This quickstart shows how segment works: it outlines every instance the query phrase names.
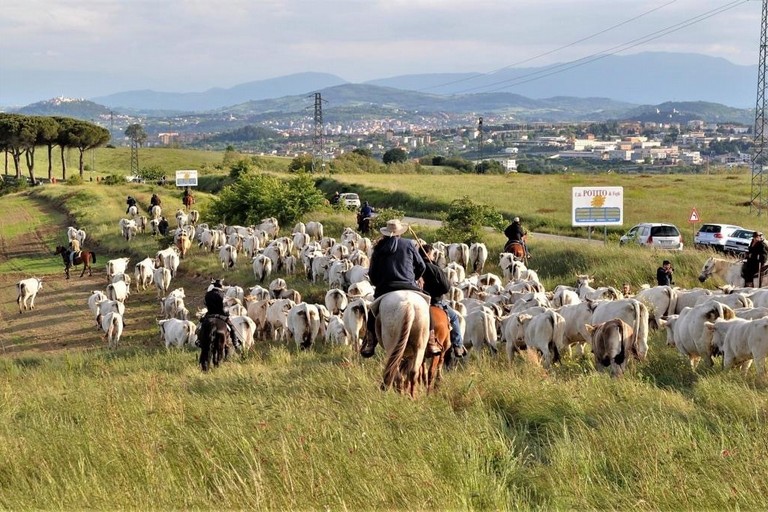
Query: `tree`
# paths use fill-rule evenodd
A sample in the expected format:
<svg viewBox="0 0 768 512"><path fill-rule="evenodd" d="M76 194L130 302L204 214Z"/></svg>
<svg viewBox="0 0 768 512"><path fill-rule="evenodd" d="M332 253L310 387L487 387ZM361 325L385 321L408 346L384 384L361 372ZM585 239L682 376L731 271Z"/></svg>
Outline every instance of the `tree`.
<svg viewBox="0 0 768 512"><path fill-rule="evenodd" d="M80 177L84 178L84 151L104 145L110 140L111 136L110 132L105 128L83 121L75 120L69 130L69 146L76 147L79 151L79 169Z"/></svg>
<svg viewBox="0 0 768 512"><path fill-rule="evenodd" d="M232 144L226 146L223 157L222 163L226 166L228 166L235 162L240 158L238 153Z"/></svg>
<svg viewBox="0 0 768 512"><path fill-rule="evenodd" d="M482 230L484 226L490 226L502 231L504 227L504 220L501 214L492 207L484 204L475 204L467 195L452 201L443 227L438 230L438 236L444 239L460 241L468 244L482 240Z"/></svg>
<svg viewBox="0 0 768 512"><path fill-rule="evenodd" d="M294 158L289 165L289 171L294 172L304 172L311 173L313 160L312 155L305 153Z"/></svg>
<svg viewBox="0 0 768 512"><path fill-rule="evenodd" d="M34 159L35 149L37 145L47 145L56 139L58 135L58 123L50 117L36 116L26 118L29 132L34 135L34 141L25 148L25 158L30 178L33 184L36 180L34 173ZM51 167L49 162L49 180L51 177Z"/></svg>
<svg viewBox="0 0 768 512"><path fill-rule="evenodd" d="M17 114L0 114L0 137L7 152L11 154L13 161L17 180L21 178L20 157L26 147L30 144L34 144L34 134L29 131L29 127L25 122L25 116Z"/></svg>
<svg viewBox="0 0 768 512"><path fill-rule="evenodd" d="M357 148L352 151L352 152L358 155L360 155L364 157L372 158L373 155L371 150L367 148Z"/></svg>
<svg viewBox="0 0 768 512"><path fill-rule="evenodd" d="M401 163L405 162L408 158L406 151L401 148L392 148L384 153L382 159L383 163L387 164L396 163Z"/></svg>
<svg viewBox="0 0 768 512"><path fill-rule="evenodd" d="M135 123L127 126L124 133L131 141L133 143L140 147L145 143L148 137L147 133L144 129L140 124Z"/></svg>
<svg viewBox="0 0 768 512"><path fill-rule="evenodd" d="M229 176L234 179L237 179L240 175L249 173L253 166L252 160L246 158L242 158L234 162L230 166L230 171Z"/></svg>

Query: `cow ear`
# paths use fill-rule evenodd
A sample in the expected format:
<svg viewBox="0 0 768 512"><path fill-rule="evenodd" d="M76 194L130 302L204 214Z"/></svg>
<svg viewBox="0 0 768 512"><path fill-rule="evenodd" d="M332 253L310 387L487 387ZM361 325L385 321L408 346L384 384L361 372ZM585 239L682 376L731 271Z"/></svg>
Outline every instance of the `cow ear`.
<svg viewBox="0 0 768 512"><path fill-rule="evenodd" d="M660 329L662 329L666 327L669 323L667 320L661 318L657 318L656 321L657 324Z"/></svg>
<svg viewBox="0 0 768 512"><path fill-rule="evenodd" d="M705 322L705 324L704 324L707 329L712 332L715 330L715 324L711 322Z"/></svg>
<svg viewBox="0 0 768 512"><path fill-rule="evenodd" d="M596 327L590 324L585 324L585 327L590 335L596 330Z"/></svg>

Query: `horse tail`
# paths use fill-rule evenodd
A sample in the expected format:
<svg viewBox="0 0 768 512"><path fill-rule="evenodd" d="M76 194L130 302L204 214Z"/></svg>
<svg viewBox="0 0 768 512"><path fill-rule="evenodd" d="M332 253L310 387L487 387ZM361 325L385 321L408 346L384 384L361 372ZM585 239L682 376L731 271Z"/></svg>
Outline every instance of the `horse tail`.
<svg viewBox="0 0 768 512"><path fill-rule="evenodd" d="M91 251L89 253L91 257L91 261L92 263L96 263L96 253Z"/></svg>
<svg viewBox="0 0 768 512"><path fill-rule="evenodd" d="M400 322L402 326L397 340L390 354L387 362L385 366L384 377L384 383L385 389L391 387L395 379L398 375L400 371L400 367L407 345L409 338L409 334L414 322L414 311L412 306L408 305L405 309L404 314Z"/></svg>

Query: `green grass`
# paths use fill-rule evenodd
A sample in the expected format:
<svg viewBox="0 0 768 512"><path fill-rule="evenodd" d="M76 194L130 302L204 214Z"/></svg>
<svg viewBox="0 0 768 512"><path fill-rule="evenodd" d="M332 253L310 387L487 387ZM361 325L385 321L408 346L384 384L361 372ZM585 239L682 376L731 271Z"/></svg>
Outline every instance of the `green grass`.
<svg viewBox="0 0 768 512"><path fill-rule="evenodd" d="M47 356L31 353L0 361L0 508L9 509L373 509L762 509L768 485L768 466L764 462L768 401L764 382L720 369L695 374L675 349L665 346L663 333L652 333L648 360L633 367L621 381L595 372L590 359L570 358L548 373L524 358L482 356L447 374L439 392L415 401L378 390L382 359L361 362L343 348L320 345L305 353L273 343L258 342L255 352L204 375L198 371L196 351L160 350L155 329L128 327L122 349L98 349ZM531 238L532 263L549 289L560 283L572 284L577 273L595 274L599 285L651 282L662 258L673 259L678 285L692 288L707 252L689 250L672 254L638 248L550 242ZM0 199L24 210L44 200L64 211L97 242L100 255L144 258L163 244L142 236L128 243L117 234L117 220L124 215L126 194L134 193L143 211L155 186L86 184L79 187L47 186ZM196 247L181 268L187 278L225 275L230 283L253 285L249 264L224 274L213 255L201 255ZM689 204L691 195L703 194L696 206L702 214L720 203L722 194L708 176L701 192L685 176L672 205ZM650 190L624 206L668 216L673 193L661 187L655 209ZM353 214L328 209L313 213L333 236L354 222ZM541 199L532 189L508 196L532 213L548 206L569 212L571 206ZM540 189L563 195L576 179L532 177ZM309 301L321 301L326 287L307 285L299 275L288 280ZM453 175L422 189L444 201L455 185ZM496 262L503 235L487 234L492 256L487 270L499 272ZM180 195L170 188L160 190L167 213L180 204ZM498 190L481 194L469 180L461 182L474 200L496 197ZM385 176L407 191L420 176ZM510 177L469 177L487 184ZM156 305L145 305L139 314L154 317ZM418 228L420 236L433 241L435 231ZM0 224L2 236L18 228ZM67 224L64 216L40 221ZM553 228L567 222L558 216ZM600 177L584 177L590 185ZM198 195L203 206L210 196Z"/></svg>

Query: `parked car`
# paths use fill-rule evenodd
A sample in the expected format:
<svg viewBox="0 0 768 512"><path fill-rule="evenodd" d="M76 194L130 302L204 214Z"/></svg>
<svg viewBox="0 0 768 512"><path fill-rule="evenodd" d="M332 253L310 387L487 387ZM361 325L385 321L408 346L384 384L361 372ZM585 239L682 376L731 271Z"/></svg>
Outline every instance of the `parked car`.
<svg viewBox="0 0 768 512"><path fill-rule="evenodd" d="M702 225L694 237L694 246L697 248L711 248L719 251L723 251L727 240L735 231L742 229L740 226L721 224L708 223Z"/></svg>
<svg viewBox="0 0 768 512"><path fill-rule="evenodd" d="M360 198L357 193L340 193L338 204L345 206L351 209L355 209L360 208L361 204Z"/></svg>
<svg viewBox="0 0 768 512"><path fill-rule="evenodd" d="M735 256L743 256L747 253L754 231L752 230L742 228L735 231L729 236L724 246L724 253Z"/></svg>
<svg viewBox="0 0 768 512"><path fill-rule="evenodd" d="M683 245L682 236L678 228L672 224L654 223L642 223L633 227L624 235L620 238L620 245L633 244L670 250L683 250Z"/></svg>

